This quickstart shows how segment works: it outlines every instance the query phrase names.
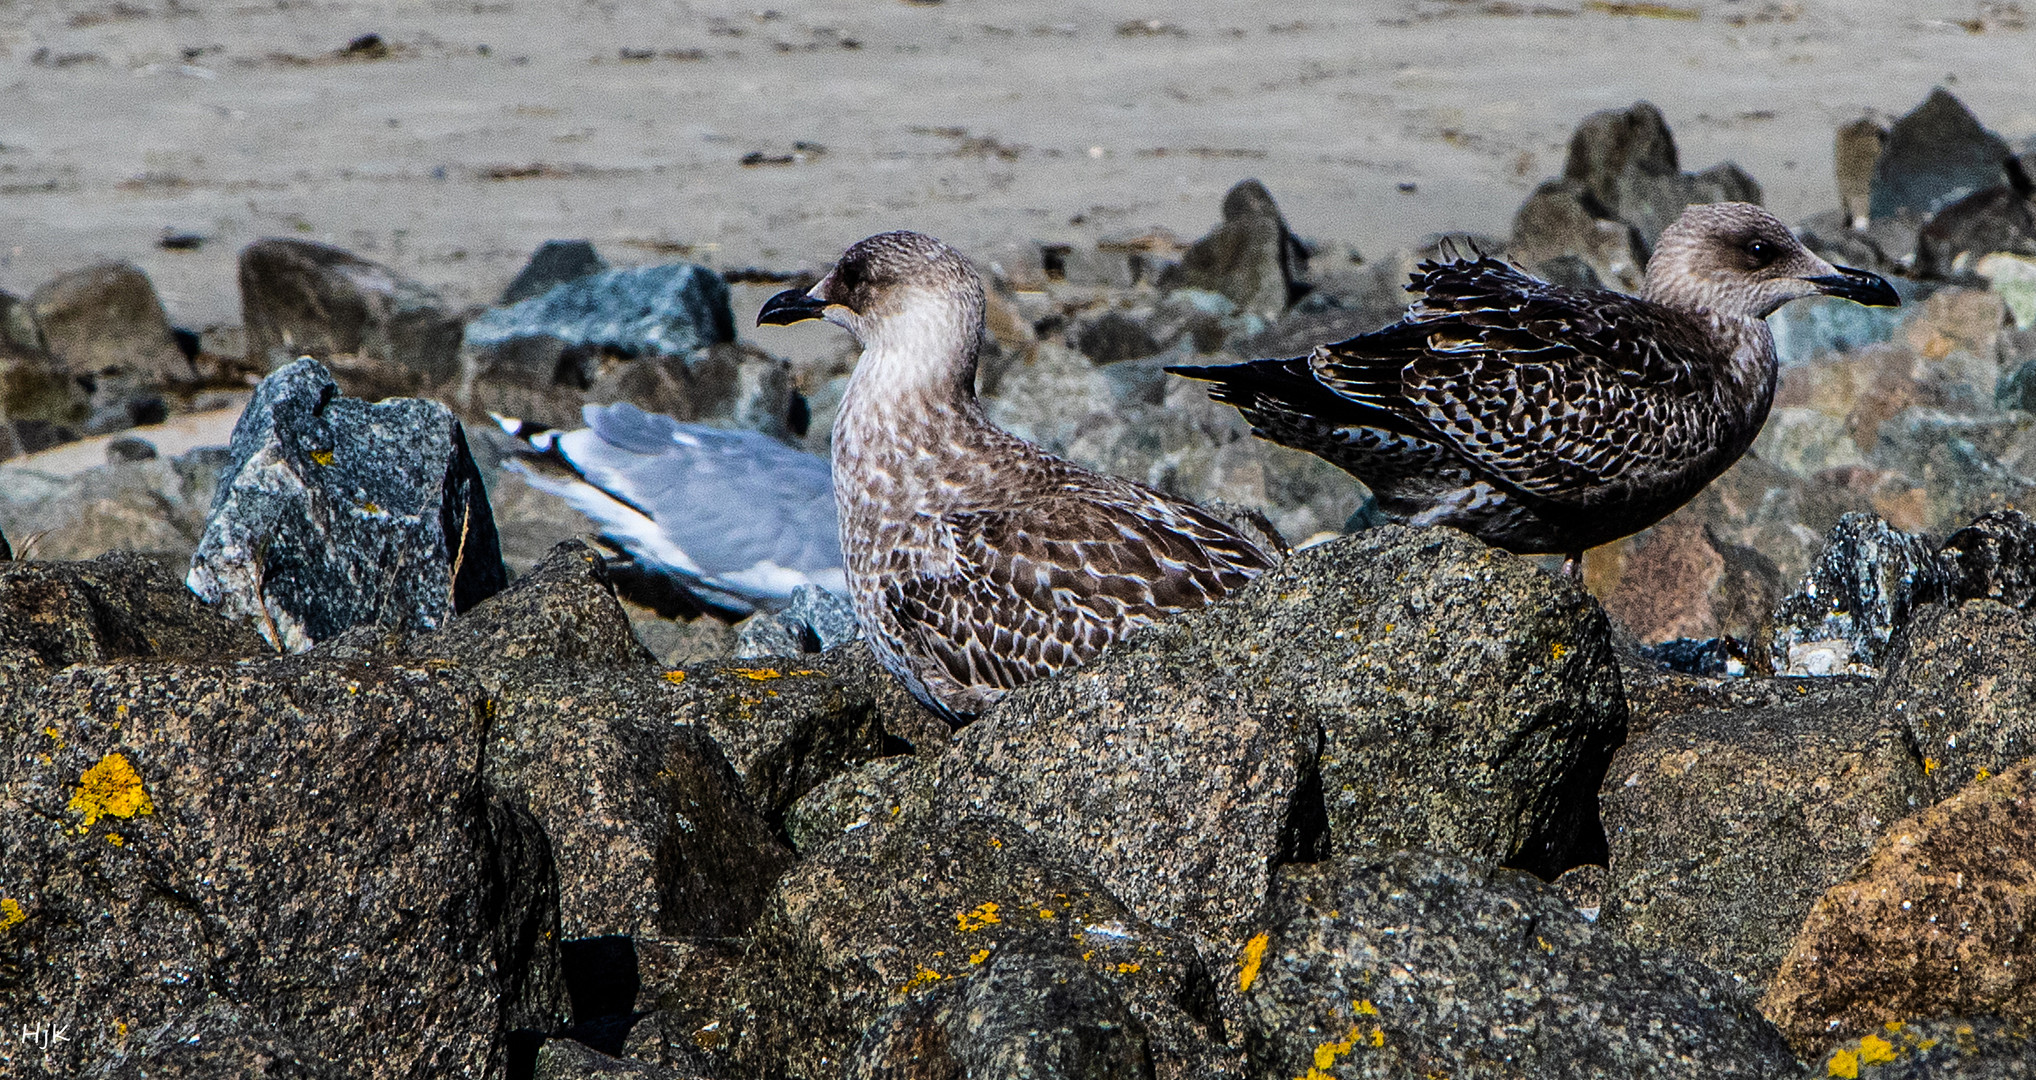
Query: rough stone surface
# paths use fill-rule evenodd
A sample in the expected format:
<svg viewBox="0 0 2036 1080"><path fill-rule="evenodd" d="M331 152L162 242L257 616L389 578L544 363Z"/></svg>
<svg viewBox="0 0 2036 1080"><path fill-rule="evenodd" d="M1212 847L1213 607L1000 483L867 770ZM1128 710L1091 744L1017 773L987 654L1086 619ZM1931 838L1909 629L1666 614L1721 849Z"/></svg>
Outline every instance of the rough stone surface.
<svg viewBox="0 0 2036 1080"><path fill-rule="evenodd" d="M438 403L403 398L373 405L341 396L329 374L316 361L304 360L265 378L235 428L227 465L187 580L194 592L232 617L252 619L270 642L296 652L365 621L429 630L499 590L506 580L486 493L457 421Z"/></svg>
<svg viewBox="0 0 2036 1080"><path fill-rule="evenodd" d="M1600 925L1643 949L1670 949L1737 977L1754 992L1766 985L1818 895L1848 874L1888 824L1910 814L1923 796L1922 771L1899 728L1873 705L1873 685L1858 679L1703 679L1652 672L1631 664L1626 679L1633 734L1614 758L1601 797L1610 858L1603 889Z"/></svg>
<svg viewBox="0 0 2036 1080"><path fill-rule="evenodd" d="M1346 858L1282 869L1256 934L1224 975L1244 987L1243 1037L1254 1077L1447 1077L1462 1079L1729 1076L1763 1078L1794 1074L1795 1062L1780 1037L1725 978L1698 966L1634 948L1582 918L1558 892L1526 875L1426 852L1401 852L1373 859Z"/></svg>
<svg viewBox="0 0 2036 1080"><path fill-rule="evenodd" d="M1872 1080L2028 1080L2036 1075L2036 1047L2028 1026L1992 1018L1942 1019L1894 1023L1883 1030L1839 1043L1827 1053L1812 1074L1820 1077L1865 1078Z"/></svg>
<svg viewBox="0 0 2036 1080"><path fill-rule="evenodd" d="M63 275L41 286L30 299L29 307L49 355L90 391L90 414L82 423L88 433L113 431L160 420L166 415L161 393L168 383L192 380L195 372L175 342L166 316L149 279L141 270L127 263L106 263Z"/></svg>
<svg viewBox="0 0 2036 1080"><path fill-rule="evenodd" d="M512 1031L551 1028L559 1016L556 895L546 838L529 816L489 798L481 773L486 698L464 675L428 667L371 666L315 655L240 662L119 662L51 670L21 652L0 654L1 788L17 811L0 824L9 867L1 908L21 913L0 939L0 967L9 973L11 1010L78 1021L56 1073L227 1075L254 1069L276 1049L279 1075L418 1076L503 1072ZM18 1061L26 1046L8 1039L0 1056Z"/></svg>
<svg viewBox="0 0 2036 1080"><path fill-rule="evenodd" d="M1734 166L1724 164L1694 175L1682 173L1673 136L1659 110L1643 100L1624 110L1605 110L1586 117L1573 132L1564 169L1564 179L1582 182L1609 217L1631 224L1648 250L1688 204L1724 201L1761 202L1759 186Z"/></svg>
<svg viewBox="0 0 2036 1080"><path fill-rule="evenodd" d="M1888 830L1852 878L1828 891L1814 907L1761 1005L1801 1051L1815 1052L1834 1039L1879 1032L1888 1021L1990 1015L2024 1023L2036 1018L2036 940L2029 929L2036 916L2036 762L2028 762L1976 784Z"/></svg>
<svg viewBox="0 0 2036 1080"><path fill-rule="evenodd" d="M792 657L828 651L857 639L860 633L852 608L846 599L823 588L808 585L795 588L787 605L778 612L761 612L744 621L739 628L734 651L735 658Z"/></svg>
<svg viewBox="0 0 2036 1080"><path fill-rule="evenodd" d="M1120 992L1092 967L1078 959L1053 952L1031 952L1019 947L996 951L967 980L956 980L890 1008L862 1039L847 1074L853 1080L952 1080L963 1077L1022 1077L1031 1080L1143 1080L1153 1075L1152 1050L1144 1026L1132 1015Z"/></svg>
<svg viewBox="0 0 2036 1080"><path fill-rule="evenodd" d="M9 562L0 567L0 650L23 650L54 669L77 663L105 663L124 658L215 658L263 655L272 652L247 626L226 620L192 596L169 568L149 556L116 552L88 562Z"/></svg>
<svg viewBox="0 0 2036 1080"><path fill-rule="evenodd" d="M1161 273L1157 283L1162 290L1197 289L1218 293L1230 299L1239 310L1271 319L1279 317L1296 297L1293 289L1307 267L1305 251L1293 236L1270 193L1258 179L1240 181L1225 196L1222 207L1223 222L1184 252L1180 262Z"/></svg>
<svg viewBox="0 0 2036 1080"><path fill-rule="evenodd" d="M548 1039L537 1052L533 1080L596 1080L603 1077L618 1080L687 1080L684 1074L656 1065L607 1055L570 1039Z"/></svg>
<svg viewBox="0 0 2036 1080"><path fill-rule="evenodd" d="M1626 552L1616 588L1602 597L1607 614L1643 642L1660 642L1678 638L1707 639L1727 636L1748 641L1768 616L1783 590L1779 568L1759 551L1725 540L1690 516L1673 517L1641 535Z"/></svg>
<svg viewBox="0 0 2036 1080"><path fill-rule="evenodd" d="M546 241L537 248L497 301L497 306L504 307L543 295L554 287L607 270L609 266L588 240L555 240Z"/></svg>
<svg viewBox="0 0 2036 1080"><path fill-rule="evenodd" d="M0 460L42 448L26 446L15 425L23 421L40 421L46 424L74 427L82 425L90 415L90 399L78 381L57 361L39 351L15 350L0 343Z"/></svg>
<svg viewBox="0 0 2036 1080"><path fill-rule="evenodd" d="M1147 1032L1158 1077L1211 1076L1202 1064L1222 1030L1209 977L1189 940L1141 921L1065 854L1014 824L994 819L943 819L931 815L882 830L859 830L808 857L781 879L729 990L718 1031L731 1041L724 1050L736 1074L812 1078L837 1076L865 1033L882 1024L885 1011L958 980L983 979L985 964L1002 953L1023 953L1055 964L1078 963L1118 995Z"/></svg>
<svg viewBox="0 0 2036 1080"><path fill-rule="evenodd" d="M60 477L18 465L0 465L0 518L32 557L59 560L88 559L115 550L149 552L172 564L187 567L204 529L225 455L224 448L206 448L168 459L115 463Z"/></svg>
<svg viewBox="0 0 2036 1080"><path fill-rule="evenodd" d="M464 346L469 349L497 348L521 339L550 338L569 345L609 350L624 356L682 356L736 338L727 283L715 271L694 264L676 263L602 271L566 282L532 298L483 313L467 325Z"/></svg>
<svg viewBox="0 0 2036 1080"><path fill-rule="evenodd" d="M1905 533L1873 514L1849 513L1831 530L1821 555L1807 576L1775 608L1763 642L1757 644L1776 673L1789 675L1876 674L1886 661L1892 636L1915 608L1943 594L1945 572L1925 538Z"/></svg>
<svg viewBox="0 0 2036 1080"><path fill-rule="evenodd" d="M291 238L265 238L249 244L240 254L239 271L247 363L258 370L274 371L305 355L328 361L348 394L368 400L434 390L450 382L458 373L458 351L464 316L432 289L405 278L388 267L324 244Z"/></svg>
<svg viewBox="0 0 2036 1080"><path fill-rule="evenodd" d="M1612 210L1602 203L1583 179L1562 179L1545 182L1525 201L1515 215L1508 253L1525 265L1539 270L1563 258L1580 260L1599 281L1630 292L1641 287L1647 256L1647 244L1633 225L1617 219Z"/></svg>
<svg viewBox="0 0 2036 1080"><path fill-rule="evenodd" d="M909 814L923 811L930 803L934 771L923 766L919 758L909 756L892 756L866 761L834 775L799 798L786 816L786 833L794 849L804 856L824 847L845 834L867 828L883 828Z"/></svg>
<svg viewBox="0 0 2036 1080"><path fill-rule="evenodd" d="M410 646L417 655L441 657L479 668L520 661L601 666L649 666L656 661L637 641L608 576L604 559L579 539L559 543L543 560L507 587L439 632Z"/></svg>
<svg viewBox="0 0 2036 1080"><path fill-rule="evenodd" d="M1986 598L2025 611L2036 601L2036 522L2021 512L2011 510L1985 515L1948 537L1939 552L1949 578L1945 596L1949 603Z"/></svg>
<svg viewBox="0 0 2036 1080"><path fill-rule="evenodd" d="M1985 599L1952 607L1932 606L1920 611L1901 638L1881 686L1880 709L1891 722L1901 726L1924 761L1931 802L1938 801L1965 787L1983 773L1999 773L2036 753L2036 618Z"/></svg>
<svg viewBox="0 0 2036 1080"><path fill-rule="evenodd" d="M1873 219L1891 218L1905 213L1924 219L1966 195L2002 182L2002 163L2012 156L2008 145L1998 136L1985 129L1960 100L1939 86L1917 108L1892 124L1874 168L1870 214Z"/></svg>
<svg viewBox="0 0 2036 1080"><path fill-rule="evenodd" d="M1914 267L1918 275L1944 277L1972 271L1979 258L1998 252L2027 256L2036 254L2036 205L2028 192L1998 183L1959 200L1937 212L1918 234Z"/></svg>

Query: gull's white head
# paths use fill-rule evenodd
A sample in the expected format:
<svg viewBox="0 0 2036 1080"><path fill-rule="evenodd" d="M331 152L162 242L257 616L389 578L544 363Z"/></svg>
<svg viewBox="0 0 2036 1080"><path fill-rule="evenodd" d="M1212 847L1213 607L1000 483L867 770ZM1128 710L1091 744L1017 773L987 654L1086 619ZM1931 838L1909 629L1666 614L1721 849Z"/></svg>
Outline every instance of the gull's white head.
<svg viewBox="0 0 2036 1080"><path fill-rule="evenodd" d="M1809 251L1781 221L1761 207L1746 202L1692 205L1663 233L1648 264L1642 295L1649 300L1687 310L1706 309L1721 315L1760 319L1792 300L1817 294L1834 295L1872 306L1898 306L1900 298L1884 279L1867 271L1835 266Z"/></svg>

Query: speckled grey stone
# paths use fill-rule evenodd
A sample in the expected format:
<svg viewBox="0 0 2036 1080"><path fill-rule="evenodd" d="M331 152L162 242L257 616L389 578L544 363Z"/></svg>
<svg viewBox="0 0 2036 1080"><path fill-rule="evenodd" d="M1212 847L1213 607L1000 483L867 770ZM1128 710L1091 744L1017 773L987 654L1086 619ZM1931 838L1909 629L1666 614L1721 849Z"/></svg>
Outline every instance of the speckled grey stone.
<svg viewBox="0 0 2036 1080"><path fill-rule="evenodd" d="M1989 600L1975 600L1953 607L1933 606L1920 610L1899 641L1882 685L1879 707L1890 722L1900 725L1927 766L1928 802L1941 801L1973 781L1982 769L1995 774L2036 753L2036 618Z"/></svg>
<svg viewBox="0 0 2036 1080"><path fill-rule="evenodd" d="M1637 950L1587 922L1557 892L1528 876L1422 851L1283 868L1263 916L1264 937L1255 937L1226 975L1245 985L1244 1039L1254 1077L1406 1078L1439 1075L1461 1080L1795 1076L1801 1074L1781 1037L1723 977L1697 966Z"/></svg>

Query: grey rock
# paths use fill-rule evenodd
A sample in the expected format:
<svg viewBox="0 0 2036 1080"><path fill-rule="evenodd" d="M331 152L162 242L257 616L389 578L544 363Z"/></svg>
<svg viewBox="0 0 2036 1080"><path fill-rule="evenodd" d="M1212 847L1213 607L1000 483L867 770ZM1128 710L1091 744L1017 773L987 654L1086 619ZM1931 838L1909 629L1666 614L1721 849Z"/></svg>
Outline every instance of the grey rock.
<svg viewBox="0 0 2036 1080"><path fill-rule="evenodd" d="M0 353L43 355L48 351L38 329L29 302L0 288Z"/></svg>
<svg viewBox="0 0 2036 1080"><path fill-rule="evenodd" d="M1143 1026L1130 1012L1121 994L1090 966L1072 957L1019 948L999 949L969 977L891 1008L864 1034L847 1074L853 1080L943 1080L964 1076L1099 1080L1145 1080L1153 1075L1152 1049Z"/></svg>
<svg viewBox="0 0 2036 1080"><path fill-rule="evenodd" d="M153 444L143 439L131 437L123 437L108 441L105 449L109 464L153 460L159 455Z"/></svg>
<svg viewBox="0 0 2036 1080"><path fill-rule="evenodd" d="M2036 1075L2036 1056L2032 1056L2027 1026L1992 1017L1919 1019L1900 1023L1893 1029L1838 1044L1823 1055L1812 1075L1841 1077L1849 1071L1878 1080L2028 1080ZM1870 1049L1865 1039L1878 1041Z"/></svg>
<svg viewBox="0 0 2036 1080"><path fill-rule="evenodd" d="M0 569L0 649L25 651L53 669L73 664L102 664L129 658L149 659L256 656L271 652L247 627L228 621L193 597L166 565L146 555L115 552L87 562L9 562Z"/></svg>
<svg viewBox="0 0 2036 1080"><path fill-rule="evenodd" d="M1110 310L1078 324L1074 331L1074 346L1096 364L1109 364L1150 356L1161 351L1165 347L1142 320L1122 311Z"/></svg>
<svg viewBox="0 0 2036 1080"><path fill-rule="evenodd" d="M210 1066L240 1073L279 1041L280 1075L412 1076L419 1073L502 1074L513 1030L553 1028L564 1006L558 978L556 892L546 839L529 815L489 797L481 773L488 696L464 674L422 666L365 664L314 655L250 660L86 663L53 670L28 653L0 651L0 714L22 719L1 734L0 791L21 811L0 827L9 862L7 891L26 918L8 931L11 1005L33 1017L79 1017L61 1073L222 1075L187 1057L215 1044L227 1056ZM151 1040L174 1029L181 1051Z"/></svg>
<svg viewBox="0 0 2036 1080"><path fill-rule="evenodd" d="M80 426L90 414L90 400L78 380L57 361L40 351L18 350L0 344L0 429L7 429L7 433L0 433L0 459L35 451L26 447L20 435L12 431L13 426L24 421L40 421L47 425ZM14 449L10 451L6 444L13 441Z"/></svg>
<svg viewBox="0 0 2036 1080"><path fill-rule="evenodd" d="M736 338L727 282L711 269L693 264L675 263L603 271L555 286L538 297L482 313L466 326L465 349L498 348L519 340L548 337L571 345L610 350L626 357L683 356Z"/></svg>
<svg viewBox="0 0 2036 1080"><path fill-rule="evenodd" d="M1947 576L1926 539L1897 530L1873 513L1847 513L1832 530L1816 563L1792 593L1780 600L1757 647L1778 675L1876 674L1887 658L1891 639L1915 608L1943 594Z"/></svg>
<svg viewBox="0 0 2036 1080"><path fill-rule="evenodd" d="M1008 985L978 992L973 984L991 959L1005 953L1036 957L1007 970L1014 979L1042 964L1078 964L1117 995L1145 1031L1159 1076L1179 1076L1183 1061L1200 1061L1223 1035L1209 975L1190 942L1138 918L1066 854L1015 824L992 818L951 819L926 814L888 829L860 829L809 856L782 878L731 981L716 1029L728 1033L730 1073L812 1078L841 1076L843 1059L871 1030L897 1029L885 1013L961 981L963 999L993 996L1002 1018L1030 1008L1039 1017L1039 1004L1011 1000ZM1087 1018L1107 1020L1113 1013L1092 982L1085 993Z"/></svg>
<svg viewBox="0 0 2036 1080"><path fill-rule="evenodd" d="M250 243L240 254L239 271L247 364L259 371L275 371L306 354L328 362L348 394L368 400L437 391L458 375L458 350L464 314L435 290L404 277L390 268L328 245L298 239L266 238Z"/></svg>
<svg viewBox="0 0 2036 1080"><path fill-rule="evenodd" d="M1512 257L1531 267L1541 268L1566 258L1580 261L1599 281L1630 292L1640 289L1649 248L1640 233L1603 203L1585 180L1567 178L1545 182L1525 201L1515 215L1508 250Z"/></svg>
<svg viewBox="0 0 2036 1080"><path fill-rule="evenodd" d="M1513 1078L1678 1077L1700 1067L1707 1075L1764 1078L1797 1074L1795 1060L1780 1036L1725 977L1686 961L1634 948L1587 921L1558 892L1527 875L1427 852L1404 852L1282 868L1262 918L1265 929L1243 952L1239 979L1245 986L1244 1038L1254 1077L1411 1077L1441 1075L1467 1080Z"/></svg>
<svg viewBox="0 0 2036 1080"><path fill-rule="evenodd" d="M501 589L505 579L490 508L461 429L443 405L408 398L370 404L341 396L330 375L314 360L302 360L265 378L237 424L214 504L187 579L193 591L232 617L252 619L276 646L299 652L358 623L383 623L414 629L432 629Z"/></svg>
<svg viewBox="0 0 2036 1080"><path fill-rule="evenodd" d="M20 538L33 538L32 552L37 558L81 560L116 551L138 551L156 554L170 564L187 566L203 530L225 454L223 448L208 448L167 459L114 463L84 470L71 476L57 476L18 466L0 465L0 520Z"/></svg>
<svg viewBox="0 0 2036 1080"><path fill-rule="evenodd" d="M805 654L825 652L857 639L859 632L853 609L845 598L820 587L807 585L795 588L786 607L776 612L761 612L747 619L740 625L733 655L739 659L771 657L797 657Z"/></svg>
<svg viewBox="0 0 2036 1080"><path fill-rule="evenodd" d="M1759 186L1734 164L1722 164L1693 175L1682 172L1672 134L1658 109L1643 100L1624 110L1606 110L1586 116L1572 136L1562 177L1582 183L1606 214L1598 215L1631 224L1647 251L1687 205L1721 201L1761 202Z"/></svg>
<svg viewBox="0 0 2036 1080"><path fill-rule="evenodd" d="M559 543L543 560L504 589L413 648L416 655L442 658L477 668L527 660L595 667L652 666L656 659L638 643L609 578L605 561L582 541L572 540Z"/></svg>
<svg viewBox="0 0 2036 1080"><path fill-rule="evenodd" d="M865 828L884 828L909 813L923 812L929 803L933 776L915 757L897 756L870 760L837 774L801 796L786 815L785 831L794 849L806 856L847 834Z"/></svg>
<svg viewBox="0 0 2036 1080"><path fill-rule="evenodd" d="M1737 977L1755 995L1773 978L1806 915L1825 890L1847 877L1886 827L1911 813L1923 792L1923 772L1898 727L1874 704L1875 688L1864 679L1708 679L1649 672L1637 666L1626 669L1633 733L1614 759L1600 796L1610 854L1598 924L1646 951L1671 950Z"/></svg>
<svg viewBox="0 0 2036 1080"><path fill-rule="evenodd" d="M1899 328L1915 315L1907 301L1920 298L1910 289L1901 308L1871 308L1832 297L1808 298L1786 305L1768 321L1775 340L1777 359L1784 368L1802 364L1826 355L1848 352L1892 339ZM1897 277L1899 292L1908 287L1908 283Z"/></svg>
<svg viewBox="0 0 2036 1080"><path fill-rule="evenodd" d="M24 418L0 424L0 460L38 452L79 438L79 433L67 425L53 423L47 420Z"/></svg>
<svg viewBox="0 0 2036 1080"><path fill-rule="evenodd" d="M1933 605L1920 610L1904 631L1890 660L1878 704L1886 716L1901 725L1924 762L1929 802L1947 799L1983 773L2000 773L2036 752L2036 619L1990 600L1973 600L1954 607Z"/></svg>
<svg viewBox="0 0 2036 1080"><path fill-rule="evenodd" d="M496 306L505 307L540 296L557 286L609 269L608 264L599 255L589 240L554 240L542 243L496 301Z"/></svg>
<svg viewBox="0 0 2036 1080"><path fill-rule="evenodd" d="M167 414L162 394L168 384L192 381L195 375L184 353L177 346L164 310L148 278L141 270L127 263L105 263L59 276L35 291L28 304L50 356L90 392L89 413L81 425L87 433L103 433L163 420Z"/></svg>
<svg viewBox="0 0 2036 1080"><path fill-rule="evenodd" d="M598 1080L603 1077L618 1080L688 1080L683 1074L661 1066L607 1055L571 1039L554 1038L546 1040L537 1052L533 1080Z"/></svg>
<svg viewBox="0 0 2036 1080"><path fill-rule="evenodd" d="M1917 236L1913 269L1920 276L1951 277L1972 271L1975 260L1998 251L2025 256L2036 255L2036 201L2032 201L2032 192L1998 183L1951 203L1932 216Z"/></svg>
<svg viewBox="0 0 2036 1080"><path fill-rule="evenodd" d="M1297 298L1296 286L1306 269L1306 249L1294 238L1270 193L1258 179L1240 181L1225 196L1222 207L1223 223L1188 248L1177 265L1162 271L1156 281L1161 290L1200 289L1227 296L1240 311L1274 320Z"/></svg>
<svg viewBox="0 0 2036 1080"><path fill-rule="evenodd" d="M2005 141L1982 126L1961 101L1939 86L1914 110L1893 123L1874 167L1870 213L1876 221L1906 214L1923 221L1962 197L2002 183L2002 163L2012 155Z"/></svg>
<svg viewBox="0 0 2036 1080"><path fill-rule="evenodd" d="M1995 387L1995 403L1997 408L2036 412L2036 329L2010 329L2002 330L1997 343L2001 373Z"/></svg>
<svg viewBox="0 0 2036 1080"><path fill-rule="evenodd" d="M1875 243L1864 230L1867 224L1864 218L1857 229L1843 210L1828 210L1813 214L1797 222L1794 228L1799 238L1808 249L1835 264L1874 271L1885 277L1896 276L1902 271Z"/></svg>
<svg viewBox="0 0 2036 1080"><path fill-rule="evenodd" d="M692 725L707 733L725 753L752 804L774 828L780 827L797 799L839 773L885 753L886 733L868 680L839 678L817 665L817 657L709 663L670 676L683 684L686 692L675 700L667 721Z"/></svg>
<svg viewBox="0 0 2036 1080"><path fill-rule="evenodd" d="M1316 345L1375 331L1399 319L1411 299L1405 288L1414 262L1410 254L1401 253L1358 267L1315 273L1310 281L1316 287L1258 336L1234 343L1233 347L1249 357L1304 355Z"/></svg>
<svg viewBox="0 0 2036 1080"><path fill-rule="evenodd" d="M1989 599L2027 612L2036 602L2036 523L2020 511L2008 510L1987 514L1949 536L1938 552L1949 578L1944 595L1945 602L1956 603L1974 599Z"/></svg>
<svg viewBox="0 0 2036 1080"><path fill-rule="evenodd" d="M1987 362L1968 353L1964 382L1954 381L1962 354L1956 351L1935 366L1941 382L1929 388L1939 396L1951 398L1942 408L1923 405L1908 408L1879 424L1868 458L1872 465L1901 474L1924 492L1922 520L1931 528L1944 529L2005 506L2029 503L2036 494L2036 416L2021 412L1997 414L1957 404L1984 396L1974 384L1982 378Z"/></svg>

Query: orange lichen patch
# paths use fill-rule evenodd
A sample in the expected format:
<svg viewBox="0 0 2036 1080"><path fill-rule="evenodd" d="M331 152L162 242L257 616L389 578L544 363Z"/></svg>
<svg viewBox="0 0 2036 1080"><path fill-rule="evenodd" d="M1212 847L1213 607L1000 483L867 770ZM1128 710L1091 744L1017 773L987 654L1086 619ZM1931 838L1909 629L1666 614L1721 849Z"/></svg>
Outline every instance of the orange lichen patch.
<svg viewBox="0 0 2036 1080"><path fill-rule="evenodd" d="M311 460L316 464L322 466L331 466L334 462L335 456L331 450L317 450L310 454Z"/></svg>
<svg viewBox="0 0 2036 1080"><path fill-rule="evenodd" d="M972 965L979 965L988 959L992 952L992 950L986 948L972 953L969 959Z"/></svg>
<svg viewBox="0 0 2036 1080"><path fill-rule="evenodd" d="M741 678L761 682L786 677L788 673L772 668L729 668L725 672ZM790 671L789 676L812 676L826 674L819 671L807 669Z"/></svg>
<svg viewBox="0 0 2036 1080"><path fill-rule="evenodd" d="M1042 919L1053 919L1057 915L1049 908L1041 907L1037 911L1038 916Z"/></svg>
<svg viewBox="0 0 2036 1080"><path fill-rule="evenodd" d="M1925 756L1923 763L1923 769L1926 776L1932 774L1939 767L1939 763L1934 759Z"/></svg>
<svg viewBox="0 0 2036 1080"><path fill-rule="evenodd" d="M1258 975L1269 940L1269 933L1261 932L1251 938L1245 945L1240 962L1239 993L1248 991Z"/></svg>
<svg viewBox="0 0 2036 1080"><path fill-rule="evenodd" d="M5 931L16 925L26 921L27 917L22 905L16 900L11 898L0 898L0 931Z"/></svg>
<svg viewBox="0 0 2036 1080"><path fill-rule="evenodd" d="M913 977L898 988L897 993L902 996L917 990L922 989L946 978L938 972L921 966Z"/></svg>
<svg viewBox="0 0 2036 1080"><path fill-rule="evenodd" d="M1552 662L1561 662L1570 651L1570 647L1561 643L1551 643L1551 658Z"/></svg>
<svg viewBox="0 0 2036 1080"><path fill-rule="evenodd" d="M663 673L663 678L667 681L675 685L681 684L685 681L687 676L685 670L674 670Z"/></svg>
<svg viewBox="0 0 2036 1080"><path fill-rule="evenodd" d="M79 788L68 804L68 809L85 815L81 826L88 828L105 816L127 818L154 813L155 808L143 786L141 778L127 758L118 751L105 756L82 775Z"/></svg>
<svg viewBox="0 0 2036 1080"><path fill-rule="evenodd" d="M1116 971L1121 974L1129 974L1138 972L1143 969L1140 964L1136 962L1120 962L1116 967Z"/></svg>
<svg viewBox="0 0 2036 1080"><path fill-rule="evenodd" d="M985 902L972 910L956 913L958 932L971 933L990 925L1000 923L999 905L994 902Z"/></svg>

